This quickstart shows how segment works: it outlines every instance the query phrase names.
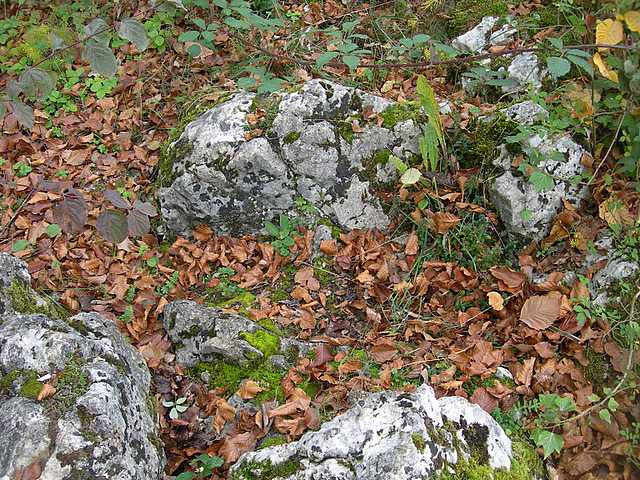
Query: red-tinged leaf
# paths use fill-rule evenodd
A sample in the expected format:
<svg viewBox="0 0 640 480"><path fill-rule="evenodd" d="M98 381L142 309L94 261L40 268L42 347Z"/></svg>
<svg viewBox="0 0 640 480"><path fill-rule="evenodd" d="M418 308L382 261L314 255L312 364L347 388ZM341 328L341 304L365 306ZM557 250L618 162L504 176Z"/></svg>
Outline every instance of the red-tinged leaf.
<svg viewBox="0 0 640 480"><path fill-rule="evenodd" d="M110 202L114 207L124 209L129 209L131 206L129 202L117 191L113 190L106 190L104 193L104 198Z"/></svg>
<svg viewBox="0 0 640 480"><path fill-rule="evenodd" d="M497 407L498 403L497 399L487 392L487 390L483 387L478 387L474 392L470 399L474 403L478 404L482 409L491 414Z"/></svg>
<svg viewBox="0 0 640 480"><path fill-rule="evenodd" d="M219 453L224 459L226 464L234 463L244 453L254 450L256 445L256 436L251 432L245 432L232 437L225 440L220 448Z"/></svg>
<svg viewBox="0 0 640 480"><path fill-rule="evenodd" d="M105 210L98 218L96 222L96 227L101 236L107 241L118 244L125 240L128 234L128 228L127 217L119 211L113 210Z"/></svg>
<svg viewBox="0 0 640 480"><path fill-rule="evenodd" d="M36 480L40 479L42 473L42 469L39 462L34 462L29 465L21 469L16 472L16 480Z"/></svg>
<svg viewBox="0 0 640 480"><path fill-rule="evenodd" d="M395 356L397 352L397 348L396 344L393 340L384 338L376 341L374 345L371 347L370 352L371 357L374 361L378 363L382 363L386 362L390 360Z"/></svg>
<svg viewBox="0 0 640 480"><path fill-rule="evenodd" d="M520 315L520 320L530 327L536 330L543 330L549 327L559 318L561 310L561 302L562 296L557 292L551 292L544 296L535 296L528 299L523 306Z"/></svg>
<svg viewBox="0 0 640 480"><path fill-rule="evenodd" d="M311 363L311 367L316 367L327 363L333 360L333 356L331 352L331 349L329 345L323 343L319 345L315 348L315 355Z"/></svg>
<svg viewBox="0 0 640 480"><path fill-rule="evenodd" d="M127 218L128 234L133 237L136 237L144 235L150 231L150 223L149 218L146 214L139 211L135 209L129 211Z"/></svg>
<svg viewBox="0 0 640 480"><path fill-rule="evenodd" d="M158 215L156 208L152 204L148 202L141 202L140 200L136 200L133 207L136 210L150 217L154 217Z"/></svg>
<svg viewBox="0 0 640 480"><path fill-rule="evenodd" d="M82 232L88 216L86 203L81 193L75 189L71 188L63 194L62 200L53 207L53 214L54 222L59 225L66 234L77 234Z"/></svg>

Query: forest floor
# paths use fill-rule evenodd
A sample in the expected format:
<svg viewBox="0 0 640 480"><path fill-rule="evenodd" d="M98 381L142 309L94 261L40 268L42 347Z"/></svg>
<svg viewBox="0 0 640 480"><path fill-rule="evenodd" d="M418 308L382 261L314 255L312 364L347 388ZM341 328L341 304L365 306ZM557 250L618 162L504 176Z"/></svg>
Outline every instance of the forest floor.
<svg viewBox="0 0 640 480"><path fill-rule="evenodd" d="M540 426L563 437L563 447L546 460L560 478L637 478L640 449L640 409L636 399L637 358L628 363L628 331L637 285L627 281L617 285L622 301L615 308L591 306L586 282L603 264L593 266L579 282L563 284L564 272L580 270L598 232L608 229L637 257L640 251L640 227L627 219L637 218L640 200L634 184L607 162L593 185L593 203L583 211L565 210L558 218L553 235L540 243L523 243L504 232L483 191L481 165L468 165L450 172L454 187L434 184L420 189L400 188L386 199L397 207L398 219L388 232L366 231L336 232L336 238L322 243L323 256L312 258L313 226L300 225L290 257L278 255L268 238L233 238L216 236L207 226L195 229L193 239L172 237L157 220L149 233L114 246L99 236L94 223L106 203L102 192L113 188L126 198L154 202L163 149L187 121L236 88L240 65L262 64L291 86L318 75L313 66L297 65L245 47L231 34L220 29L215 35L216 48L191 59L178 36L192 27L183 16L164 17L142 1L134 12L153 34L151 47L140 55L128 44L116 46L120 67L114 80L90 75L79 55L61 70L55 93L36 109L33 131L22 129L11 114L4 118L0 140L1 249L27 261L36 287L72 311L96 311L116 322L142 354L153 374L170 474L181 472L199 454L219 455L227 462L210 477L219 479L240 454L254 448L265 435L251 415L234 421L225 400L233 391L211 390L177 366L159 316L167 303L177 299L194 299L268 321L288 335L322 342L312 358L303 359L282 378L279 402L284 403L295 386L303 387L310 401L306 410L297 409L272 428L290 440L347 408L350 390L411 389L426 381L440 395L460 395L490 411L511 437L528 439L529 431ZM0 40L22 51L1 54L5 86L19 55L37 61L40 42L58 22L71 22L76 3L65 6L25 3L21 8L10 4L0 25ZM392 1L375 8L356 2L327 1L321 3L283 2L283 12L304 27L338 25L354 10L364 28L374 28L372 17L391 31L402 30L420 8L407 5L401 13ZM439 97L452 100L453 112L442 118L450 138L473 138L472 114L497 110L490 96L464 97L452 67L424 70ZM349 77L351 84L394 100L415 98L416 70L392 68L372 77L362 67ZM80 191L89 209L87 227L74 236L60 232L52 210L68 187ZM194 435L198 411L214 414L228 435L213 440ZM172 421L160 400L187 397L191 410ZM511 14L523 18L547 7L531 1L511 7ZM558 303L561 311L551 319L522 312L527 301L539 311ZM341 79L350 75L347 67L326 67L324 76ZM285 52L283 39L273 34L261 46ZM615 199L625 205L614 219L601 206ZM246 399L260 392L259 384L243 384ZM541 27L536 41L554 33L553 27ZM498 367L507 365L513 378L495 373ZM571 398L571 409L557 403L559 398ZM106 6L95 4L96 14Z"/></svg>

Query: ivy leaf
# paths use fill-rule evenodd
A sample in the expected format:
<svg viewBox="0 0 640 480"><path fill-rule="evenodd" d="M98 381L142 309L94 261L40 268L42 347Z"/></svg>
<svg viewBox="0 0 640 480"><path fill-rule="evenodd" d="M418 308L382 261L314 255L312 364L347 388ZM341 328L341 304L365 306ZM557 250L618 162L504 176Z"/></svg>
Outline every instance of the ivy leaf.
<svg viewBox="0 0 640 480"><path fill-rule="evenodd" d="M537 429L532 432L531 436L536 446L544 448L543 449L545 459L554 453L558 453L562 450L564 443L562 436L546 430Z"/></svg>
<svg viewBox="0 0 640 480"><path fill-rule="evenodd" d="M13 114L18 122L23 126L29 129L33 128L34 123L35 121L33 109L28 105L20 101L11 101L10 104L12 108Z"/></svg>
<svg viewBox="0 0 640 480"><path fill-rule="evenodd" d="M417 183L422 177L420 171L415 168L408 168L401 177L400 180L404 186L413 185Z"/></svg>
<svg viewBox="0 0 640 480"><path fill-rule="evenodd" d="M94 41L104 46L108 46L111 38L110 28L104 20L100 18L96 18L88 24L84 26L84 31L87 36L91 37L90 41Z"/></svg>
<svg viewBox="0 0 640 480"><path fill-rule="evenodd" d="M104 198L110 202L114 206L118 208L127 209L131 207L130 203L118 192L114 190L106 190L104 193Z"/></svg>
<svg viewBox="0 0 640 480"><path fill-rule="evenodd" d="M63 198L58 204L53 207L53 217L55 222L60 225L64 232L70 234L76 234L82 232L88 216L86 204L80 192L72 188L63 194Z"/></svg>
<svg viewBox="0 0 640 480"><path fill-rule="evenodd" d="M330 52L326 52L318 57L316 60L316 65L318 68L322 68L327 64L339 56L338 52L332 51Z"/></svg>
<svg viewBox="0 0 640 480"><path fill-rule="evenodd" d="M150 226L149 217L144 213L136 209L132 209L128 214L127 218L128 232L130 236L134 237L141 236L149 232Z"/></svg>
<svg viewBox="0 0 640 480"><path fill-rule="evenodd" d="M342 57L342 61L343 61L345 65L347 65L351 72L352 72L357 68L360 63L360 59L358 56L354 55L343 55Z"/></svg>
<svg viewBox="0 0 640 480"><path fill-rule="evenodd" d="M109 47L92 39L86 42L82 56L85 60L89 61L91 69L95 72L106 77L113 77L117 71L117 60L110 47Z"/></svg>
<svg viewBox="0 0 640 480"><path fill-rule="evenodd" d="M18 240L12 244L11 249L11 253L16 253L27 249L31 244L28 240L23 239L19 240Z"/></svg>
<svg viewBox="0 0 640 480"><path fill-rule="evenodd" d="M128 18L120 22L118 30L120 36L134 44L139 52L145 51L149 44L149 39L144 25L137 20L132 18Z"/></svg>
<svg viewBox="0 0 640 480"><path fill-rule="evenodd" d="M126 239L128 234L128 226L127 217L119 211L110 209L101 213L96 222L96 227L101 236L108 241L116 244L120 243Z"/></svg>
<svg viewBox="0 0 640 480"><path fill-rule="evenodd" d="M563 58L559 57L547 57L547 66L551 75L555 80L565 75L570 72L571 65L569 61Z"/></svg>
<svg viewBox="0 0 640 480"><path fill-rule="evenodd" d="M21 74L18 80L21 90L28 97L33 97L39 100L46 98L49 93L55 88L55 81L49 73L39 68L33 68L29 68Z"/></svg>
<svg viewBox="0 0 640 480"><path fill-rule="evenodd" d="M553 178L549 175L543 172L539 171L534 171L529 178L530 182L533 184L534 188L537 192L543 192L548 191L554 188L555 184Z"/></svg>

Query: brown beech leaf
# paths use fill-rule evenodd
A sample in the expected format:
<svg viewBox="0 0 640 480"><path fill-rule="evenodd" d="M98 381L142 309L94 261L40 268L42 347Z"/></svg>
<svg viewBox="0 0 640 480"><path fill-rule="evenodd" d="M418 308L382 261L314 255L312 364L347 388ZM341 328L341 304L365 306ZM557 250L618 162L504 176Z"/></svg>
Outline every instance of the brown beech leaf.
<svg viewBox="0 0 640 480"><path fill-rule="evenodd" d="M407 239L405 247L405 255L416 255L419 250L419 240L417 235L415 232L411 232Z"/></svg>
<svg viewBox="0 0 640 480"><path fill-rule="evenodd" d="M438 212L433 215L432 220L434 224L435 228L437 232L443 234L447 232L459 224L460 218L450 213L444 212Z"/></svg>
<svg viewBox="0 0 640 480"><path fill-rule="evenodd" d="M52 385L50 383L46 383L38 395L37 398L38 401L41 401L54 395L56 391L56 388Z"/></svg>
<svg viewBox="0 0 640 480"><path fill-rule="evenodd" d="M338 251L336 241L334 240L322 240L320 244L320 251L326 255L331 256L332 256L336 255Z"/></svg>
<svg viewBox="0 0 640 480"><path fill-rule="evenodd" d="M561 309L561 295L557 292L551 292L544 296L535 296L528 298L522 308L520 316L520 320L530 327L536 330L543 330L549 327L559 318Z"/></svg>
<svg viewBox="0 0 640 480"><path fill-rule="evenodd" d="M254 398L258 394L264 390L253 380L247 379L242 382L238 391L239 396L243 399L246 400Z"/></svg>
<svg viewBox="0 0 640 480"><path fill-rule="evenodd" d="M482 409L491 414L497 407L498 403L497 399L487 392L487 390L483 387L478 387L474 392L470 399L474 403L478 404Z"/></svg>
<svg viewBox="0 0 640 480"><path fill-rule="evenodd" d="M489 270L494 277L502 282L501 288L510 292L514 292L520 290L527 279L525 274L521 272L516 272L507 268L499 267L493 267Z"/></svg>

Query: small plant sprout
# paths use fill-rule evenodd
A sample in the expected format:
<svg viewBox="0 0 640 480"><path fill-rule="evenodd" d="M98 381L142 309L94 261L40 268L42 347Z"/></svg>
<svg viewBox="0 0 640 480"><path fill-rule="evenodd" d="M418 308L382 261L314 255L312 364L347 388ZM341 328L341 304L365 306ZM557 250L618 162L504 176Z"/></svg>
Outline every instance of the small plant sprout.
<svg viewBox="0 0 640 480"><path fill-rule="evenodd" d="M185 412L189 407L185 404L186 400L186 397L180 397L173 401L162 401L163 406L170 409L169 417L173 420L179 418L180 414Z"/></svg>

